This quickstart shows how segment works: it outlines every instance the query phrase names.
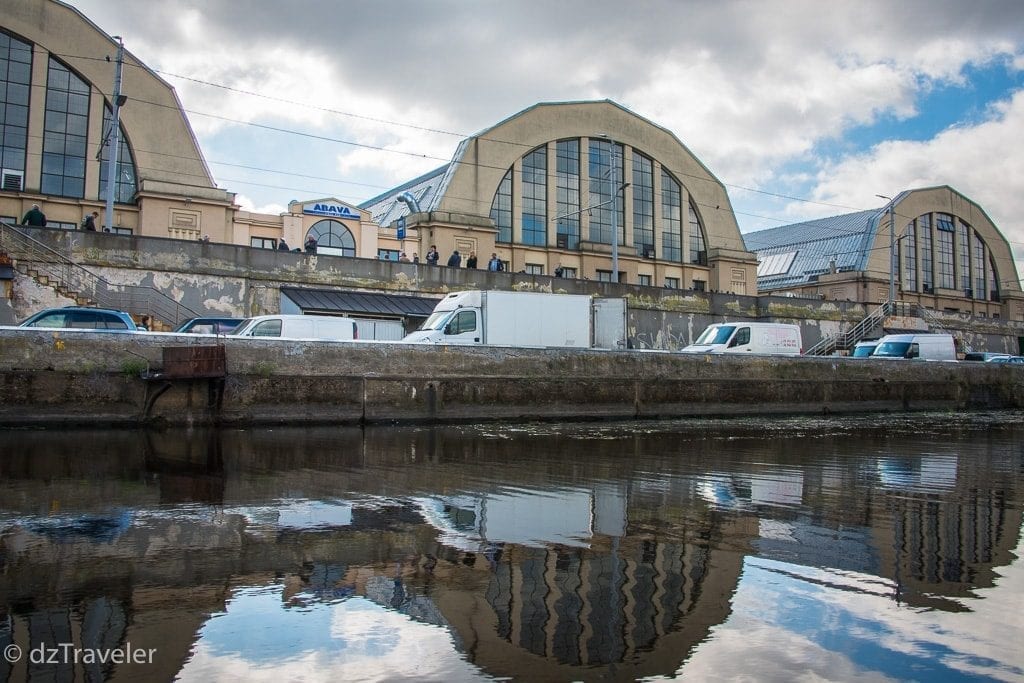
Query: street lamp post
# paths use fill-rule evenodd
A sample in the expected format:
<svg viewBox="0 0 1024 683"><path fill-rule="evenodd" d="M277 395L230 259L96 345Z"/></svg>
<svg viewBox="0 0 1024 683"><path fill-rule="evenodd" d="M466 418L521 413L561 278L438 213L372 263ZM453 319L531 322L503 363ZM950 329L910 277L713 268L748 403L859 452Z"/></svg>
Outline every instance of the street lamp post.
<svg viewBox="0 0 1024 683"><path fill-rule="evenodd" d="M120 136L119 113L120 107L123 103L123 98L121 94L122 70L124 51L123 42L120 36L113 36L118 42L118 47L115 68L115 77L112 104L111 129L108 135L108 161L105 214L105 232L112 232L113 208L115 197L117 175L120 147Z"/></svg>
<svg viewBox="0 0 1024 683"><path fill-rule="evenodd" d="M617 200L619 189L617 185L615 152L616 144L614 140L607 134L601 132L600 137L608 141L610 145L610 166L611 212L612 226L613 230L611 247L612 249L612 266L613 282L619 283L618 255L618 232L617 209Z"/></svg>
<svg viewBox="0 0 1024 683"><path fill-rule="evenodd" d="M876 194L875 196L888 200L889 204L888 210L890 221L890 248L889 271L888 308L891 313L894 309L895 297L895 281L896 263L895 240L895 224L894 201L892 198L884 195Z"/></svg>

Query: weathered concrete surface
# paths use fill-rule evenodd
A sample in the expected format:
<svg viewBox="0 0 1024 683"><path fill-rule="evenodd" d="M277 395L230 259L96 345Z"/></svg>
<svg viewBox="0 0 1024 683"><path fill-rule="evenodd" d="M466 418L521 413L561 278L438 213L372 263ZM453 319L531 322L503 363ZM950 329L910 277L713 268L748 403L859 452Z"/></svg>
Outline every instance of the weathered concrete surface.
<svg viewBox="0 0 1024 683"><path fill-rule="evenodd" d="M242 424L305 423L347 424L414 421L437 422L540 419L583 420L778 413L803 414L940 409L957 410L1024 408L1024 367L981 363L862 360L845 358L689 356L672 353L445 347L353 342L285 342L271 340L220 338L226 347L227 375L223 380L197 379L165 380L159 377L164 347L217 343L216 338L155 333L128 335L0 329L0 426L86 423L129 424L152 421L176 424L229 423Z"/></svg>
<svg viewBox="0 0 1024 683"><path fill-rule="evenodd" d="M628 335L634 348L677 350L692 342L711 322L757 320L800 324L805 348L862 320L871 311L860 303L771 296L747 296L713 292L669 289L518 273L492 273L486 270L442 267L368 259L284 252L233 245L202 243L170 239L23 227L29 234L114 284L151 286L200 314L242 316L280 312L282 286L368 291L439 298L451 292L466 289L543 291L627 298L629 303ZM974 350L1019 354L1024 323L937 312L933 315ZM19 273L14 281L11 319L19 320L43 308L74 303Z"/></svg>

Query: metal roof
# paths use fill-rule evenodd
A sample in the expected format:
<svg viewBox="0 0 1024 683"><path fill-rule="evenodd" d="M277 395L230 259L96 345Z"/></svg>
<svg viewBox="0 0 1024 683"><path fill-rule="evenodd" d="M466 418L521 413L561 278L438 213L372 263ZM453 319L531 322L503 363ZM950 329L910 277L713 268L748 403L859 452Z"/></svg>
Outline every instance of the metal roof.
<svg viewBox="0 0 1024 683"><path fill-rule="evenodd" d="M796 253L787 271L758 278L758 289L772 289L806 283L835 268L837 272L864 270L881 220L886 215L886 207L803 222L742 235L748 249L757 253L760 261L777 254Z"/></svg>
<svg viewBox="0 0 1024 683"><path fill-rule="evenodd" d="M304 311L318 311L335 312L356 315L400 317L429 317L440 298L433 298L351 291L325 290L303 288L281 287L281 293L293 302Z"/></svg>
<svg viewBox="0 0 1024 683"><path fill-rule="evenodd" d="M422 211L430 211L436 209L437 199L442 195L442 186L447 184L448 177L447 172L455 164L447 164L362 203L359 208L370 212L373 222L386 228L399 218L411 214L407 203L398 200L399 196L407 191L415 197Z"/></svg>

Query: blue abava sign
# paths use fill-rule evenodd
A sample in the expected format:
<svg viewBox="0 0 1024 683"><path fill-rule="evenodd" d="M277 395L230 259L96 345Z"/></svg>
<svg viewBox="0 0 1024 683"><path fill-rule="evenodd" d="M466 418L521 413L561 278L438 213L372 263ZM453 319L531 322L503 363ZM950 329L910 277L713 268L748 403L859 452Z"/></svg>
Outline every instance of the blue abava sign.
<svg viewBox="0 0 1024 683"><path fill-rule="evenodd" d="M306 214L360 220L360 214L355 210L345 205L334 202L315 202L315 203L303 205L303 213Z"/></svg>

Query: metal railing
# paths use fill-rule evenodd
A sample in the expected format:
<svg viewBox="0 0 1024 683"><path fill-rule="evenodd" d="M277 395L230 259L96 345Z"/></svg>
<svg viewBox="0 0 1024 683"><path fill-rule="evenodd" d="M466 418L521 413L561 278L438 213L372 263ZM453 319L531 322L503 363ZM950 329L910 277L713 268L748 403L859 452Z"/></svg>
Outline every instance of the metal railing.
<svg viewBox="0 0 1024 683"><path fill-rule="evenodd" d="M876 329L885 319L893 308L893 302L886 301L869 315L859 321L848 330L837 334L824 337L816 344L805 351L805 355L814 355L821 356L828 355L839 349L849 349L858 342L864 339Z"/></svg>
<svg viewBox="0 0 1024 683"><path fill-rule="evenodd" d="M114 284L73 261L70 257L55 250L30 236L13 225L0 221L0 249L9 255L19 270L81 304L121 310L138 317L146 316L174 327L185 320L200 316L196 312L154 288L140 285L120 285Z"/></svg>

